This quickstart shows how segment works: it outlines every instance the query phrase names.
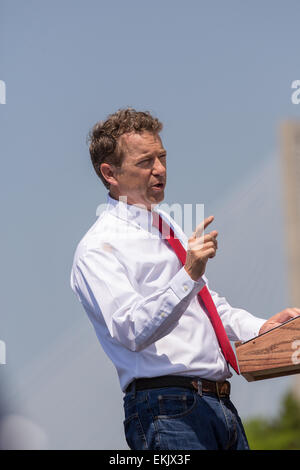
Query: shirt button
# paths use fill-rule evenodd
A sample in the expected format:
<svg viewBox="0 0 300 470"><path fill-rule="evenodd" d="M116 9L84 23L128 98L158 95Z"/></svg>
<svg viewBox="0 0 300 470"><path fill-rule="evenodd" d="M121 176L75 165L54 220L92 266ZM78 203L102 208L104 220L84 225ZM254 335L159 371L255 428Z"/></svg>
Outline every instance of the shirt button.
<svg viewBox="0 0 300 470"><path fill-rule="evenodd" d="M188 286L187 285L183 285L184 292L185 291L187 291L188 290Z"/></svg>
<svg viewBox="0 0 300 470"><path fill-rule="evenodd" d="M161 318L163 318L167 315L163 312L160 314Z"/></svg>

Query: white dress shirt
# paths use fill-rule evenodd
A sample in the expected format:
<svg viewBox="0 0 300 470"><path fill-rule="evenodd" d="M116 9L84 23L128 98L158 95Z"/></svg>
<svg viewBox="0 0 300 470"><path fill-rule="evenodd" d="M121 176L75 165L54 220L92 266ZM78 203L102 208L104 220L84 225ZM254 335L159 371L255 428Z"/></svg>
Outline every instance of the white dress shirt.
<svg viewBox="0 0 300 470"><path fill-rule="evenodd" d="M199 281L192 281L167 241L163 240L158 230L152 226L152 213L144 209L113 199L108 195L107 206L79 243L76 250L71 275L71 286L83 306L95 329L99 342L117 369L121 387L123 391L134 378L167 375L197 376L211 380L225 380L232 375L221 351L214 330L204 307L199 304L197 293L208 281L204 275ZM231 341L241 340L245 341L257 335L261 326L266 320L254 316L245 310L231 307L225 298L210 290L213 299L228 336ZM171 217L157 206L156 210L173 229L176 235L187 250L188 238Z"/></svg>

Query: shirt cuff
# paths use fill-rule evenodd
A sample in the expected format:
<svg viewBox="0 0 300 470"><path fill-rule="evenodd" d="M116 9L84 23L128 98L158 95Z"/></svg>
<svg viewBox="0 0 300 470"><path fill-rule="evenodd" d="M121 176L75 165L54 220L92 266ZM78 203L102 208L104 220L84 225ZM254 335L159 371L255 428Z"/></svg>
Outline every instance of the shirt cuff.
<svg viewBox="0 0 300 470"><path fill-rule="evenodd" d="M243 323L243 330L247 331L247 334L242 338L242 342L246 342L251 340L259 335L259 331L261 327L267 320L265 319L260 318L252 316L252 318L248 320L247 319L244 325Z"/></svg>
<svg viewBox="0 0 300 470"><path fill-rule="evenodd" d="M190 298L198 293L206 284L202 277L197 281L195 281L189 276L184 267L183 266L170 282L170 286L175 294L180 300L184 299L188 297Z"/></svg>

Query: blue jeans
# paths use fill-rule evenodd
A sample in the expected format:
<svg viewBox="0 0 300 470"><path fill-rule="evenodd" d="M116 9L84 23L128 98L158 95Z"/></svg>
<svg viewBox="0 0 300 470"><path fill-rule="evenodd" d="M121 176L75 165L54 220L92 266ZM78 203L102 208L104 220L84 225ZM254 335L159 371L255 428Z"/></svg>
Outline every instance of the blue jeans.
<svg viewBox="0 0 300 470"><path fill-rule="evenodd" d="M247 450L249 447L243 426L237 411L229 398L219 398L215 394L203 392L201 397L196 390L179 387L167 387L140 391L130 391L124 395L124 409L125 413L124 428L127 443L130 449L135 450L225 450Z"/></svg>

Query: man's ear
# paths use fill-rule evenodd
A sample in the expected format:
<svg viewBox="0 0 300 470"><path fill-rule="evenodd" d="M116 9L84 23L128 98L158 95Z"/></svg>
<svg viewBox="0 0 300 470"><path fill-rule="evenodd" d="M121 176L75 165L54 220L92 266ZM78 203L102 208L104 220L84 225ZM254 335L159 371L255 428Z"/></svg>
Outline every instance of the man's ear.
<svg viewBox="0 0 300 470"><path fill-rule="evenodd" d="M115 176L116 174L116 168L115 166L108 163L101 163L100 168L102 175L108 183L112 186L116 186L118 183L118 182Z"/></svg>

